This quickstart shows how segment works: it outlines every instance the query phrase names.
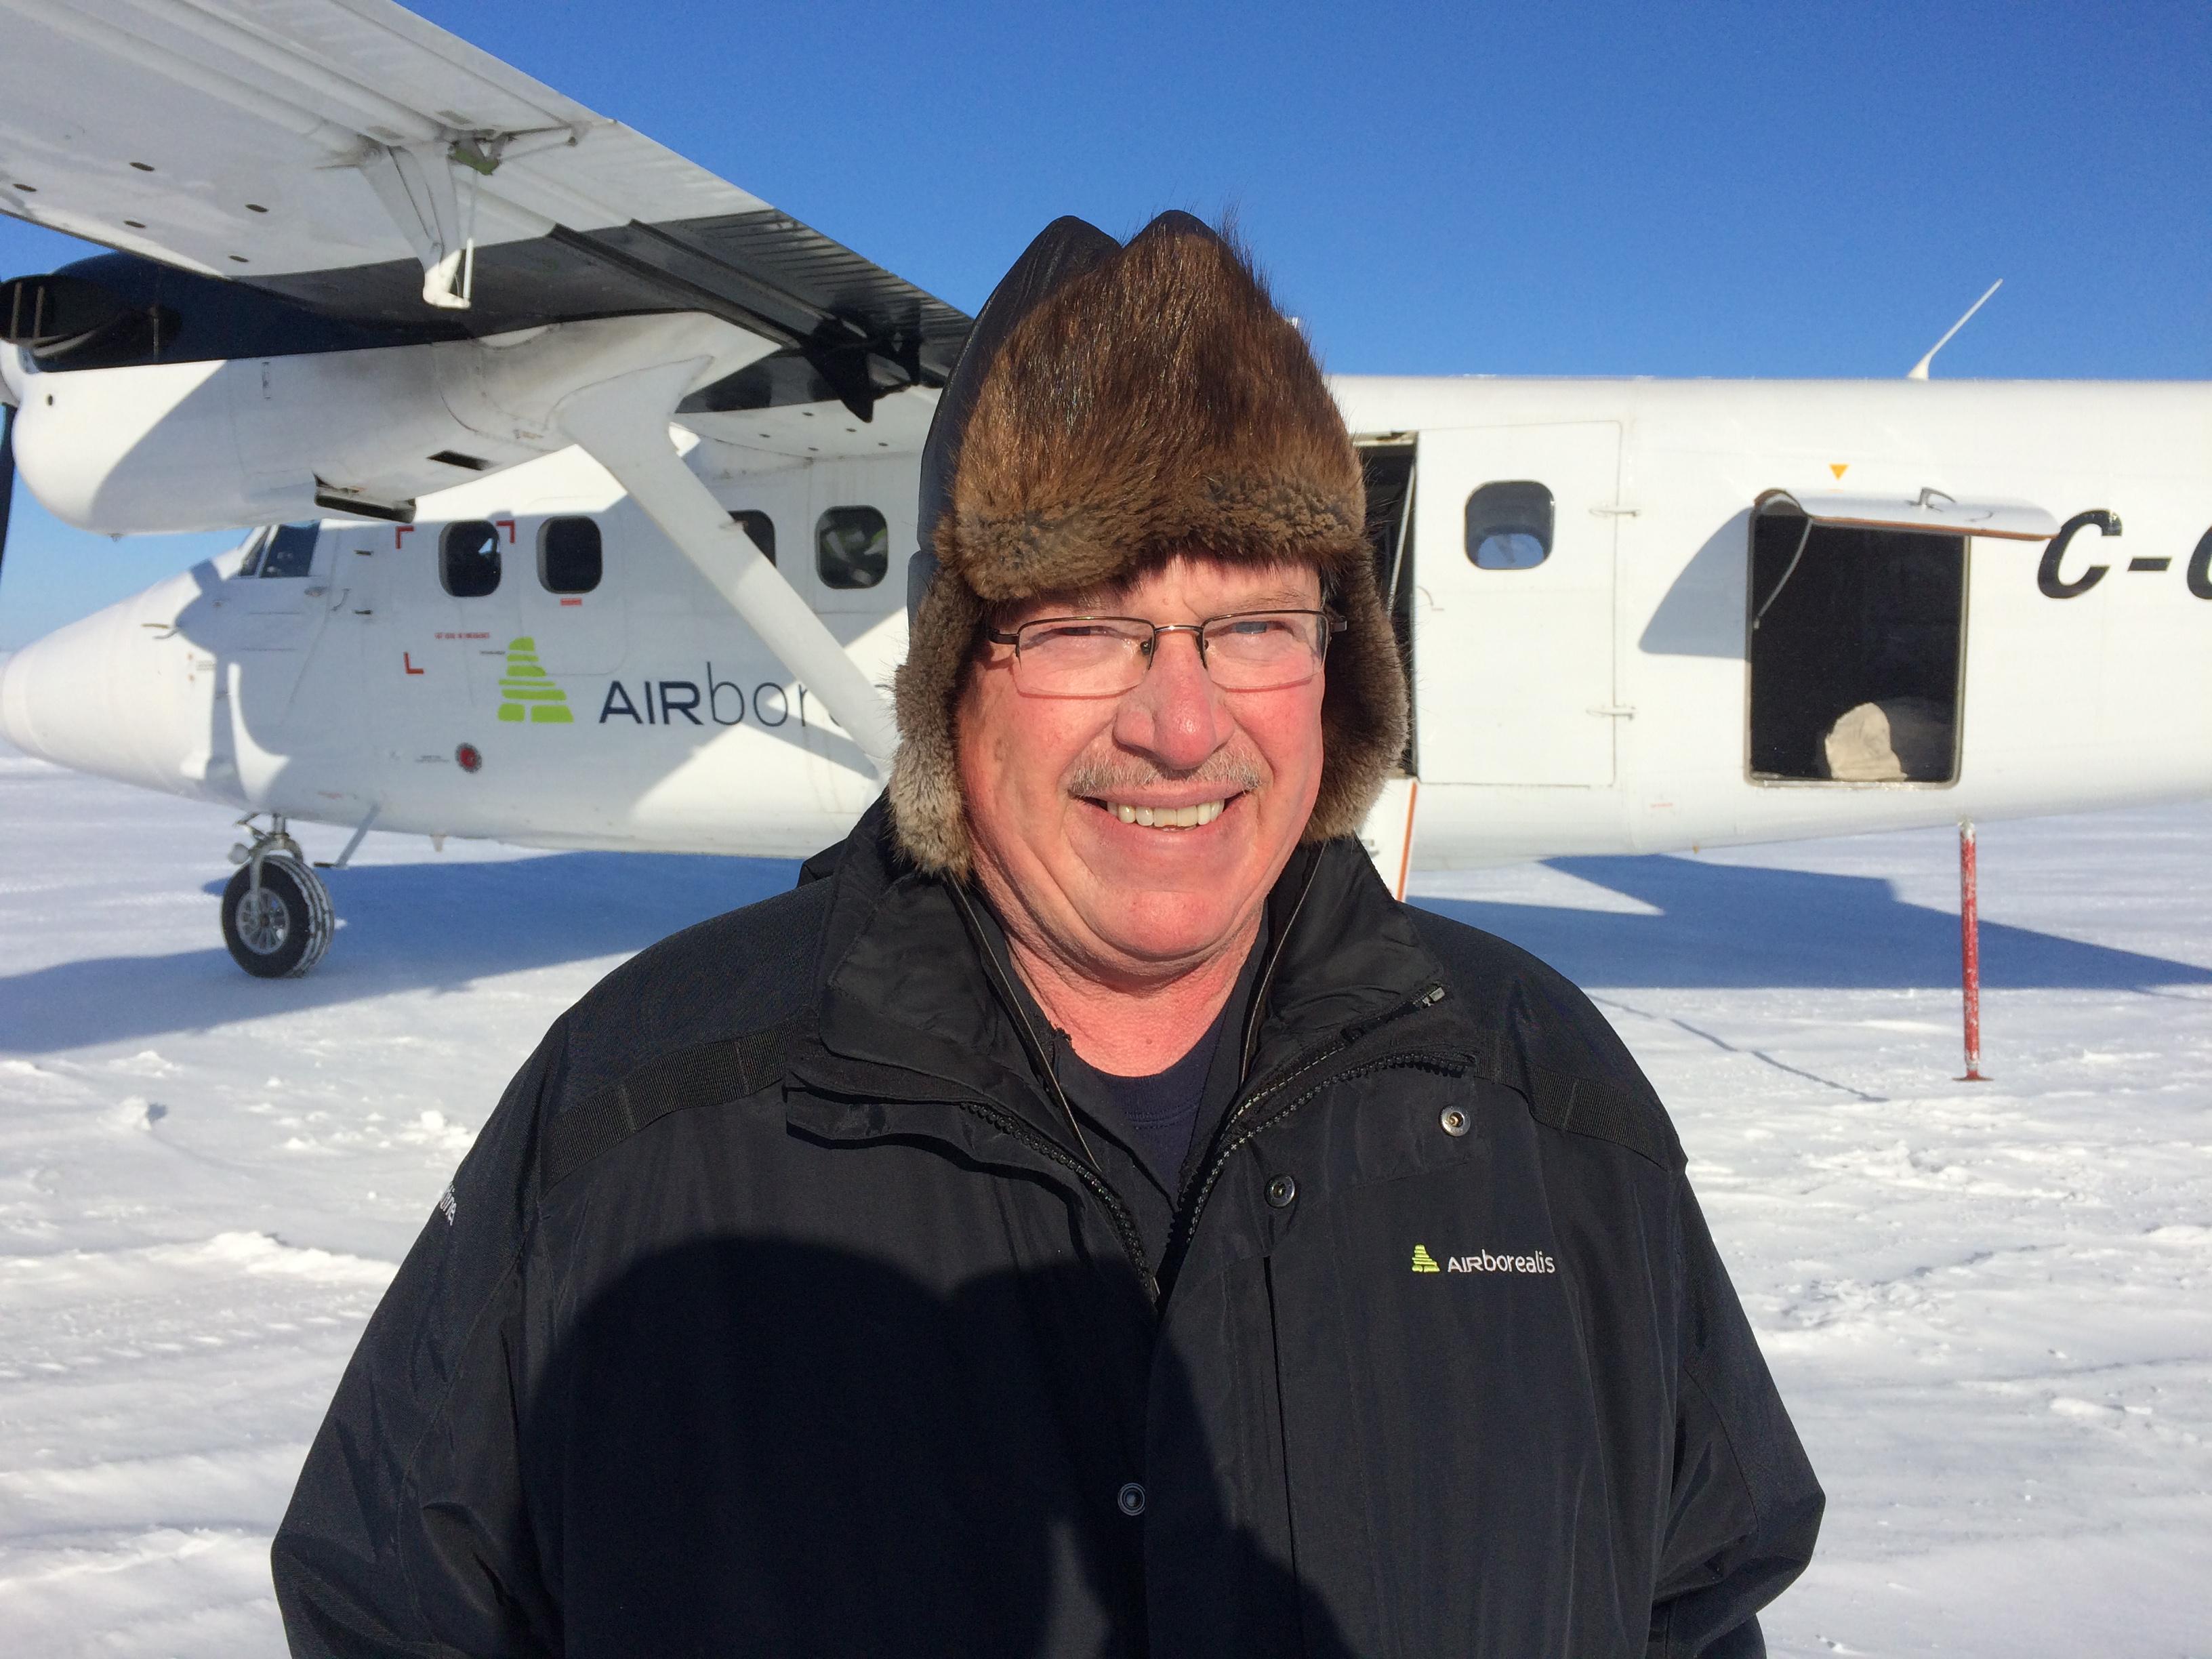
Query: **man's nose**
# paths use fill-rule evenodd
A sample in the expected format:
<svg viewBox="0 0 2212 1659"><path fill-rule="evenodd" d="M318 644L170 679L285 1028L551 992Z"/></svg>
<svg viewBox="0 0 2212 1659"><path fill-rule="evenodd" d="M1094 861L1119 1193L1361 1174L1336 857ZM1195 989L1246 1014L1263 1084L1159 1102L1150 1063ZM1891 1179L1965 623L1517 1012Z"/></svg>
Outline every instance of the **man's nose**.
<svg viewBox="0 0 2212 1659"><path fill-rule="evenodd" d="M1176 633L1159 635L1149 671L1139 685L1125 697L1115 720L1114 737L1122 746L1152 755L1164 769L1182 770L1198 766L1226 742L1234 724L1227 706L1203 663L1195 635Z"/></svg>

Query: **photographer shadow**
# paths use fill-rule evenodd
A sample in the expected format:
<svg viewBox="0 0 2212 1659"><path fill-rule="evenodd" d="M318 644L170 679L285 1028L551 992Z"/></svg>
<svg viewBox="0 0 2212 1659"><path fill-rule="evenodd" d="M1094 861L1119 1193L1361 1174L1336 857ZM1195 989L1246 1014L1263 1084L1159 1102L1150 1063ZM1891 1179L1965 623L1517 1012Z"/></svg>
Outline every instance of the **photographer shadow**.
<svg viewBox="0 0 2212 1659"><path fill-rule="evenodd" d="M1208 1458L1176 1457L1174 1471L1145 1471L1146 1342L1102 1333L1099 1319L1145 1318L1082 1261L933 1287L879 1261L824 1245L726 1237L686 1244L647 1259L592 1297L528 1386L520 1451L527 1509L510 1547L541 1582L509 1587L549 1650L1016 1656L1146 1651L1129 1611L1144 1607L1146 1529L1170 1525L1174 1573L1172 1626L1189 1636L1194 1614L1242 1650L1349 1659L1350 1649L1328 1613L1226 1509ZM1195 1414L1188 1382L1165 1357L1150 1370L1151 1411ZM1147 1514L1125 1514L1132 1480L1149 1483Z"/></svg>

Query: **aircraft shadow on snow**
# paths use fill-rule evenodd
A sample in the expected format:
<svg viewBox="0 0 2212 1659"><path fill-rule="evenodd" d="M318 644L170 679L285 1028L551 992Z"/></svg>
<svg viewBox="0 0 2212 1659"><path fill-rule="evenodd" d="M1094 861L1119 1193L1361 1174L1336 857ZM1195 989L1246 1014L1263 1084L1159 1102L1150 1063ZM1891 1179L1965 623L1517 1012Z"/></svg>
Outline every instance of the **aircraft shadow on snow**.
<svg viewBox="0 0 2212 1659"><path fill-rule="evenodd" d="M347 922L316 972L299 981L261 981L242 975L221 945L164 956L115 956L71 962L0 979L0 1052L40 1053L217 1026L272 1012L325 1007L388 992L427 988L460 992L481 977L629 953L690 923L789 888L798 866L786 860L578 852L512 861L371 866L328 873L335 902ZM1956 916L1898 902L1886 879L1716 865L1673 856L1561 858L1552 866L1653 906L1655 915L1430 897L1425 906L1519 943L1584 985L1599 988L1878 989L1952 987L1960 973ZM1984 985L1993 990L2040 988L2126 991L2212 983L2212 969L1985 921L1981 930Z"/></svg>
<svg viewBox="0 0 2212 1659"><path fill-rule="evenodd" d="M1893 989L1956 987L1960 975L1960 933L1957 915L1901 902L1886 878L1711 864L1672 855L1564 857L1549 866L1654 907L1658 915L1424 897L1423 906L1512 940L1586 986L1629 988L1788 988ZM1984 917L1980 927L1981 974L1985 988L2124 990L2212 983L2212 969L1992 921Z"/></svg>

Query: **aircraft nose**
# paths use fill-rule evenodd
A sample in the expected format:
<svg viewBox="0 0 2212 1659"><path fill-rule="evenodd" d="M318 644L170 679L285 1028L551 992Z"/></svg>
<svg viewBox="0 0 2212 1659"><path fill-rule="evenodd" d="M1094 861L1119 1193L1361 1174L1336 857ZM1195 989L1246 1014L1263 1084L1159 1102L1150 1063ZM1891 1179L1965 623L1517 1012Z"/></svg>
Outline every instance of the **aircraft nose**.
<svg viewBox="0 0 2212 1659"><path fill-rule="evenodd" d="M104 611L57 630L15 652L0 668L0 735L26 754L74 769L113 775L114 724L110 714L103 672L114 624Z"/></svg>
<svg viewBox="0 0 2212 1659"><path fill-rule="evenodd" d="M0 734L26 754L76 770L176 793L204 794L212 781L204 767L196 773L186 769L187 732L206 728L208 690L174 673L177 647L164 648L184 599L164 584L44 636L14 653L0 668Z"/></svg>

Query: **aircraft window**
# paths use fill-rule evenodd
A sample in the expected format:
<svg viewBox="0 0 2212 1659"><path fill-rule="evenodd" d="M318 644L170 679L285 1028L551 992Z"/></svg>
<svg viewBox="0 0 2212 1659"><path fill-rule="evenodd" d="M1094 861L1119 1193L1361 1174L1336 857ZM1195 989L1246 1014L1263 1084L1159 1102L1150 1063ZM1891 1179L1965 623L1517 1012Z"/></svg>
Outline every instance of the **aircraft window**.
<svg viewBox="0 0 2212 1659"><path fill-rule="evenodd" d="M270 533L264 544L258 573L261 578L302 578L309 576L320 528L317 521L279 525Z"/></svg>
<svg viewBox="0 0 2212 1659"><path fill-rule="evenodd" d="M1472 493L1468 501L1465 517L1467 553L1475 565L1485 569L1517 569L1532 568L1543 562L1552 549L1554 514L1553 495L1543 483L1529 481L1489 483Z"/></svg>
<svg viewBox="0 0 2212 1659"><path fill-rule="evenodd" d="M254 535L236 575L240 580L257 576L259 561L269 538L269 532L264 529Z"/></svg>
<svg viewBox="0 0 2212 1659"><path fill-rule="evenodd" d="M1796 512L1767 511L1753 518L1749 593L1749 770L1755 780L1796 782L1948 783L1956 778L1963 674L1966 537L1816 522Z"/></svg>
<svg viewBox="0 0 2212 1659"><path fill-rule="evenodd" d="M817 573L825 586L832 588L854 589L875 586L883 580L888 568L888 528L883 514L871 507L830 507L817 521L816 540Z"/></svg>
<svg viewBox="0 0 2212 1659"><path fill-rule="evenodd" d="M446 526L441 545L441 581L452 597L463 599L489 596L499 586L501 566L498 527L487 521L457 521Z"/></svg>
<svg viewBox="0 0 2212 1659"><path fill-rule="evenodd" d="M748 533L771 565L776 562L775 532L773 520L767 513L757 510L733 510L729 516Z"/></svg>
<svg viewBox="0 0 2212 1659"><path fill-rule="evenodd" d="M546 520L539 534L538 572L542 587L552 593L577 594L590 592L599 587L603 574L602 532L595 520L586 517L561 517Z"/></svg>

